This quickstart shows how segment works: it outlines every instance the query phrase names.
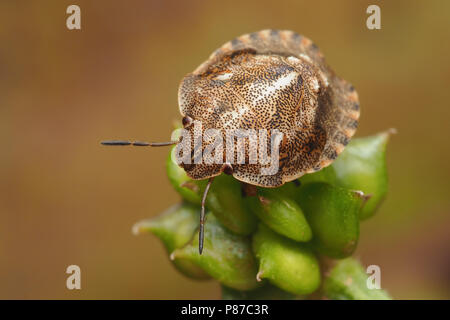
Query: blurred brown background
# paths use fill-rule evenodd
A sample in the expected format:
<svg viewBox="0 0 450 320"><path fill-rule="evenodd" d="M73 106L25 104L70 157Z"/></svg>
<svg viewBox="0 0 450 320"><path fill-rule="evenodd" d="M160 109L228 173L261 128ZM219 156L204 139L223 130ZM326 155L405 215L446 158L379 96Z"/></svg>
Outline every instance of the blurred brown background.
<svg viewBox="0 0 450 320"><path fill-rule="evenodd" d="M170 264L159 240L151 236L134 237L130 231L134 222L157 214L178 200L165 175L164 164L168 149L101 148L99 141L105 138L129 138L165 140L170 136L173 120L178 119L177 90L180 80L208 57L210 53L225 42L241 34L267 28L290 29L311 38L319 46L334 70L341 76L354 84L360 95L362 115L358 137L394 127L399 130L387 149L391 192L375 217L363 223L357 255L365 265L376 264L382 268L381 284L396 298L450 298L450 189L449 185L450 45L450 1L430 1L128 1L84 0L62 1L4 1L0 1L0 137L1 141L0 174L0 298L76 299L111 298L139 299L220 298L217 282L195 282L181 276ZM80 265L82 272L82 290L67 291L65 269L70 264ZM82 30L69 31L66 27L66 9L71 3L81 6ZM374 31L366 29L366 8L371 4L380 4L382 29Z"/></svg>

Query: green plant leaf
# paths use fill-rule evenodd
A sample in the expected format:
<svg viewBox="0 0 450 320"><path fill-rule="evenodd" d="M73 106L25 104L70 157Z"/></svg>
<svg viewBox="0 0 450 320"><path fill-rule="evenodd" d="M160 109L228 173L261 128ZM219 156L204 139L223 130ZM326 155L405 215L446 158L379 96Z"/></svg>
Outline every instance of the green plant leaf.
<svg viewBox="0 0 450 320"><path fill-rule="evenodd" d="M151 233L157 236L163 243L169 255L175 250L184 246L193 238L195 232L198 228L199 224L199 216L200 208L191 204L185 203L181 203L173 206L157 217L140 221L133 226L133 232L136 234ZM205 279L210 278L207 273L187 259L176 259L172 261L174 265L180 272L189 277L199 279Z"/></svg>
<svg viewBox="0 0 450 320"><path fill-rule="evenodd" d="M351 255L356 248L359 235L359 211L364 202L364 198L361 192L352 191L330 185L326 183L318 182L307 184L301 188L298 202L304 211L313 233L313 242L316 249L321 253L334 258L343 258Z"/></svg>
<svg viewBox="0 0 450 320"><path fill-rule="evenodd" d="M320 271L318 262L315 256L307 245L290 240L279 235L263 224L260 224L257 231L253 237L253 250L259 262L258 280L267 279L274 285L286 291L296 295L303 295L312 293L320 286Z"/></svg>
<svg viewBox="0 0 450 320"><path fill-rule="evenodd" d="M296 241L309 241L312 237L312 232L299 205L287 195L291 192L287 193L281 192L277 189L262 188L258 188L258 196L248 197L247 200L250 208L265 224L278 233Z"/></svg>
<svg viewBox="0 0 450 320"><path fill-rule="evenodd" d="M247 291L240 291L221 285L222 293L222 299L225 300L292 300L298 298L292 294L282 290L277 287L270 284L271 283L267 283L262 286L253 290Z"/></svg>
<svg viewBox="0 0 450 320"><path fill-rule="evenodd" d="M200 267L211 276L226 286L239 290L250 290L260 286L256 279L256 275L257 271L255 258L252 253L250 239L247 237L235 234L222 226L215 216L209 214L205 225L204 248L201 256L198 251L198 231L192 242L182 248L175 250L172 254L172 259L186 259Z"/></svg>
<svg viewBox="0 0 450 320"><path fill-rule="evenodd" d="M358 261L352 258L348 258L340 261L332 268L325 280L323 289L325 294L329 299L342 300L387 300L392 298L383 289L369 289L367 285L368 276Z"/></svg>

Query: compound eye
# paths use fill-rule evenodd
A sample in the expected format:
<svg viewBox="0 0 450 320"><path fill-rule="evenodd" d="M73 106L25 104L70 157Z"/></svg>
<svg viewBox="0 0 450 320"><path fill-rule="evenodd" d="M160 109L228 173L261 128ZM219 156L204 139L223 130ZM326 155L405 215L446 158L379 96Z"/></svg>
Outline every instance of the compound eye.
<svg viewBox="0 0 450 320"><path fill-rule="evenodd" d="M182 123L183 127L187 127L191 125L193 120L192 119L192 118L188 116L184 116L182 119Z"/></svg>

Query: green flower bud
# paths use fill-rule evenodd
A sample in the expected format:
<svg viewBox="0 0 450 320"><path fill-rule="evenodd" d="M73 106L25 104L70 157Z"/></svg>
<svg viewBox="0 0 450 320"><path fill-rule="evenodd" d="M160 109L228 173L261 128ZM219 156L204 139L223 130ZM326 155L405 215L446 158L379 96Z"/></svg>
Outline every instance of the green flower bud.
<svg viewBox="0 0 450 320"><path fill-rule="evenodd" d="M309 183L318 182L323 182L331 184L336 184L336 173L334 168L331 164L330 166L324 168L317 172L312 173L310 174L306 174L300 178L299 182L300 180L301 185L305 185Z"/></svg>
<svg viewBox="0 0 450 320"><path fill-rule="evenodd" d="M383 289L368 289L367 282L368 276L359 262L351 258L350 258L339 261L329 273L324 283L324 293L329 299L340 300L388 300L392 298Z"/></svg>
<svg viewBox="0 0 450 320"><path fill-rule="evenodd" d="M241 235L249 235L255 230L257 223L257 218L248 208L244 198L243 197L240 182L230 175L222 174L214 179L206 199L206 205L213 213L222 224L230 230Z"/></svg>
<svg viewBox="0 0 450 320"><path fill-rule="evenodd" d="M353 139L338 158L329 166L315 173L305 175L299 180L303 185L314 182L323 182L349 189L363 191L367 196L367 200L360 212L360 220L368 218L373 215L379 205L386 195L388 182L387 177L387 171L385 157L386 147L389 136L396 130L390 130L373 136Z"/></svg>
<svg viewBox="0 0 450 320"><path fill-rule="evenodd" d="M140 234L145 232L152 233L158 237L163 243L169 255L173 251L186 245L192 238L199 225L199 216L200 208L186 203L172 206L162 214L154 218L144 220L137 223L132 227L135 234ZM180 272L189 277L199 279L206 279L210 277L199 267L187 259L176 259L172 262Z"/></svg>
<svg viewBox="0 0 450 320"><path fill-rule="evenodd" d="M336 159L332 165L336 174L336 184L347 189L360 190L370 197L365 204L360 213L360 219L366 219L373 215L375 211L387 193L388 183L385 151L387 143L392 130L368 137L353 139L340 156Z"/></svg>
<svg viewBox="0 0 450 320"><path fill-rule="evenodd" d="M359 211L364 202L364 197L361 192L356 192L333 186L320 182L315 183L311 183L301 187L299 198L300 205L304 211L313 233L313 242L318 251L321 253L334 258L342 258L351 255L356 248L359 235Z"/></svg>
<svg viewBox="0 0 450 320"><path fill-rule="evenodd" d="M288 197L286 193L281 192L277 189L262 188L258 188L258 195L247 199L250 208L265 224L278 233L296 241L309 241L312 237L312 232L299 205L295 201Z"/></svg>
<svg viewBox="0 0 450 320"><path fill-rule="evenodd" d="M234 234L220 224L216 217L208 214L205 229L204 249L201 256L198 251L198 231L191 243L182 248L175 250L172 254L172 259L185 259L190 261L200 267L211 276L226 286L239 290L250 290L255 288L260 285L256 280L256 272L257 274L256 262L252 253L250 240L246 237Z"/></svg>
<svg viewBox="0 0 450 320"><path fill-rule="evenodd" d="M257 218L249 211L242 196L241 186L239 182L231 176L223 174L216 177L210 188L206 201L206 207L211 210L223 225L235 233L242 235L248 235L253 232L256 227ZM199 205L201 204L202 195L208 180L193 180L187 176L184 170L171 160L171 155L169 155L166 165L169 179L176 191L187 201Z"/></svg>
<svg viewBox="0 0 450 320"><path fill-rule="evenodd" d="M259 271L257 275L258 280L264 279L268 279L270 283L286 291L296 295L300 295L309 294L315 291L320 285L320 271L318 262L315 256L309 248L304 244L299 243L283 237L272 231L263 224L260 224L257 231L253 237L253 250L259 262Z"/></svg>
<svg viewBox="0 0 450 320"><path fill-rule="evenodd" d="M293 181L285 183L285 184L279 187L275 188L276 192L284 195L289 198L295 198L300 188L301 184L300 179L299 181L298 179ZM268 189L266 188L257 188L260 189Z"/></svg>
<svg viewBox="0 0 450 320"><path fill-rule="evenodd" d="M189 178L183 169L179 166L171 159L172 151L171 151L167 159L166 163L166 167L167 175L171 184L174 188L181 196L185 200L189 202L194 204L201 205L202 193L206 186L207 182L206 180L193 180Z"/></svg>
<svg viewBox="0 0 450 320"><path fill-rule="evenodd" d="M225 300L289 300L296 299L296 296L292 294L282 290L274 286L267 282L266 284L258 288L248 291L241 291L229 288L225 286L221 285L222 291L222 299Z"/></svg>

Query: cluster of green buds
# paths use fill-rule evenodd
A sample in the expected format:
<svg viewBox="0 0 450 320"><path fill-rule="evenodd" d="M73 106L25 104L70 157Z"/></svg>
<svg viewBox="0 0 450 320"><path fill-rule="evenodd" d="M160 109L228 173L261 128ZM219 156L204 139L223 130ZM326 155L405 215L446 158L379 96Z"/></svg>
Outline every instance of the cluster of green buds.
<svg viewBox="0 0 450 320"><path fill-rule="evenodd" d="M350 257L357 247L360 221L372 217L387 191L387 174L385 157L386 145L391 132L384 132L373 136L353 139L340 156L329 166L316 173L304 175L294 183L287 183L279 188L258 188L257 196L243 196L240 182L228 175L218 175L212 185L206 201L207 217L203 255L198 253L198 239L201 198L207 182L193 180L169 157L167 161L167 174L173 186L183 200L159 216L139 222L134 227L135 233L151 233L159 237L167 250L168 256L177 270L188 277L196 279L214 279L221 284L223 299L293 299L315 297L334 299L390 299L385 290L369 289L366 284L368 276L358 261Z"/></svg>

